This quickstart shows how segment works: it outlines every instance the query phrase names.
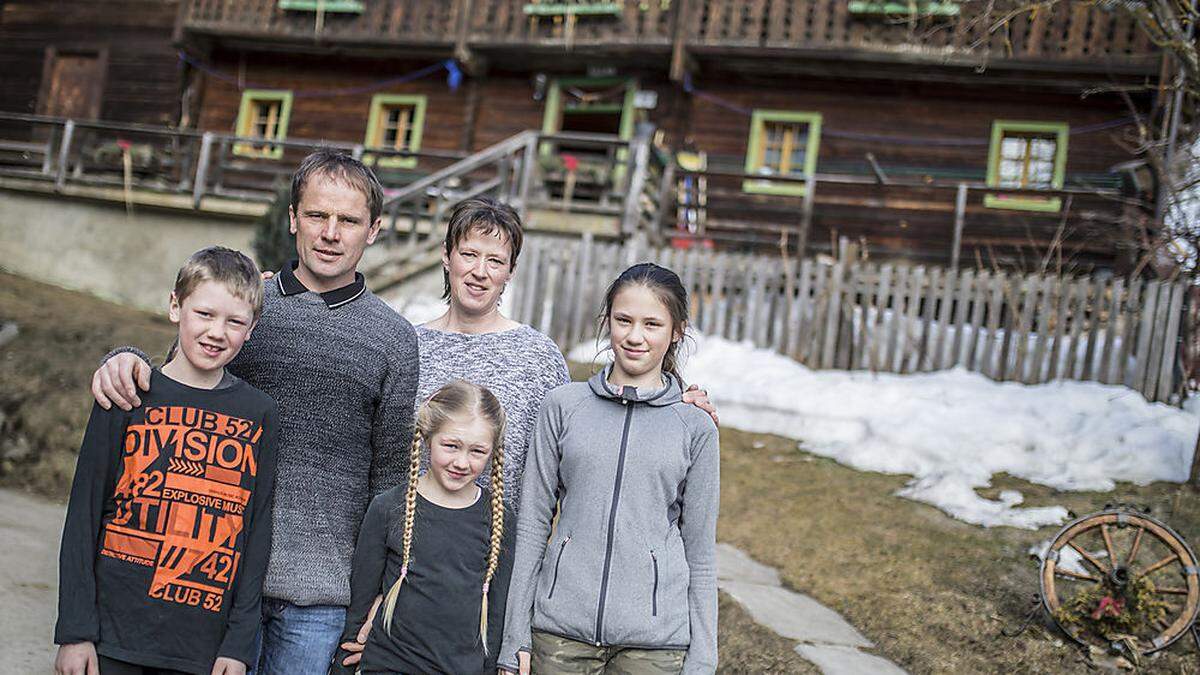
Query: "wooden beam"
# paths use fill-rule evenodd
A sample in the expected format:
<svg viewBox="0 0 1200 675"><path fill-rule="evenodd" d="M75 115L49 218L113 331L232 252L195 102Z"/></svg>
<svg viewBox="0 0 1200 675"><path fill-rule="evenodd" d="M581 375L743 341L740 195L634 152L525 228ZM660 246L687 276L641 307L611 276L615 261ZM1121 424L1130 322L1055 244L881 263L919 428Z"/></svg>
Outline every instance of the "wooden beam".
<svg viewBox="0 0 1200 675"><path fill-rule="evenodd" d="M1195 443L1191 466L1189 482L1195 490L1200 490L1200 434L1198 434L1196 444Z"/></svg>
<svg viewBox="0 0 1200 675"><path fill-rule="evenodd" d="M809 236L813 215L813 206L817 182L813 176L809 174L806 178L804 198L800 228L797 245L797 257L803 259L806 255Z"/></svg>
<svg viewBox="0 0 1200 675"><path fill-rule="evenodd" d="M967 198L967 185L964 183L960 183L957 190L955 210L955 217L950 269L957 272L959 264Z"/></svg>
<svg viewBox="0 0 1200 675"><path fill-rule="evenodd" d="M696 0L675 0L672 19L672 50L670 68L670 80L674 82L683 82L686 73L694 70L694 64L690 59L686 46L688 32L692 19Z"/></svg>
<svg viewBox="0 0 1200 675"><path fill-rule="evenodd" d="M455 0L456 22L456 36L454 50L454 58L462 64L464 68L471 68L475 66L473 53L470 48L471 22L474 6L474 0Z"/></svg>

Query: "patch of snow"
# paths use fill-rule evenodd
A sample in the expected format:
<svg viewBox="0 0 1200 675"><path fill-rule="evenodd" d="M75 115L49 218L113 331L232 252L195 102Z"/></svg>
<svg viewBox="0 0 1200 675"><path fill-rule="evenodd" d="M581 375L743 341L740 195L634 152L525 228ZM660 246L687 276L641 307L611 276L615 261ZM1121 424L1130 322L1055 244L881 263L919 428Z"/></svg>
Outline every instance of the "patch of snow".
<svg viewBox="0 0 1200 675"><path fill-rule="evenodd" d="M776 434L802 441L804 450L861 470L914 476L899 495L932 505L965 522L985 526L1010 526L1031 529L1064 522L1068 511L1060 506L1022 507L1023 497L1018 491L1003 491L995 501L978 495L977 489L989 487L993 475L1001 472L1064 491L1109 491L1119 482L1186 481L1199 421L1194 414L1165 405L1148 403L1130 388L1089 382L1061 381L1040 385L1000 383L962 369L907 375L811 370L783 355L715 337L698 336L683 369L687 380L706 386L726 425L752 432ZM571 349L569 359L586 362L607 360L590 341Z"/></svg>
<svg viewBox="0 0 1200 675"><path fill-rule="evenodd" d="M404 298L392 299L388 301L393 308L415 326L428 322L441 316L446 312L447 308L445 301L435 297L414 296Z"/></svg>
<svg viewBox="0 0 1200 675"><path fill-rule="evenodd" d="M1087 569L1083 564L1083 557L1074 549L1069 546L1063 546L1060 550L1056 567L1063 570L1080 574L1094 574L1093 570ZM1028 551L1030 555L1037 557L1039 561L1044 561L1052 542L1051 538L1030 547ZM1103 550L1089 552L1092 556L1098 559L1107 557L1107 552Z"/></svg>

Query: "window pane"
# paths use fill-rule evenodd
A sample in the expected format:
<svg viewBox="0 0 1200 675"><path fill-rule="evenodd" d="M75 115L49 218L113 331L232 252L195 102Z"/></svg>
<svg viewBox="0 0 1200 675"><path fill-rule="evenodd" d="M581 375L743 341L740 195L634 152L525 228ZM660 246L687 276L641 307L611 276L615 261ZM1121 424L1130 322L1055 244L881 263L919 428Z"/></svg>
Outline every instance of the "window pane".
<svg viewBox="0 0 1200 675"><path fill-rule="evenodd" d="M1023 159L1027 148L1027 145L1024 139L1016 137L1006 137L1002 140L1001 149L1001 157L1004 159Z"/></svg>
<svg viewBox="0 0 1200 675"><path fill-rule="evenodd" d="M1030 186L1043 187L1050 187L1053 177L1053 164L1048 162L1035 162L1030 164L1029 179Z"/></svg>
<svg viewBox="0 0 1200 675"><path fill-rule="evenodd" d="M1049 161L1053 161L1056 151L1056 142L1048 139L1034 139L1032 142L1032 149L1031 156L1034 158Z"/></svg>
<svg viewBox="0 0 1200 675"><path fill-rule="evenodd" d="M252 136L263 138L273 138L277 136L278 121L281 105L278 101L257 101L253 103L253 116L250 127L250 132Z"/></svg>
<svg viewBox="0 0 1200 675"><path fill-rule="evenodd" d="M1010 187L1020 187L1023 164L1020 160L1001 160L999 167L999 182L1001 186Z"/></svg>
<svg viewBox="0 0 1200 675"><path fill-rule="evenodd" d="M768 122L764 126L765 139L763 155L759 173L781 173L784 165L784 154L785 146L790 147L787 158L788 173L802 175L804 171L809 128L807 124L801 123Z"/></svg>
<svg viewBox="0 0 1200 675"><path fill-rule="evenodd" d="M413 130L411 122L414 109L413 105L387 105L383 110L380 135L378 141L379 146L397 150L410 149Z"/></svg>

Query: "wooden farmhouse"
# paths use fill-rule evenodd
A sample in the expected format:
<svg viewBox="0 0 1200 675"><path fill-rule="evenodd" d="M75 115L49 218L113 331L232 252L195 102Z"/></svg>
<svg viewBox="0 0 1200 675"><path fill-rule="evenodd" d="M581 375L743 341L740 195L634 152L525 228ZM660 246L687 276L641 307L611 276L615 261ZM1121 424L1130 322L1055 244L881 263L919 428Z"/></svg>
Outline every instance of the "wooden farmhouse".
<svg viewBox="0 0 1200 675"><path fill-rule="evenodd" d="M170 126L179 133L210 134L227 193L259 198L317 142L346 145L374 164L390 190L397 190L527 131L537 134L533 225L589 222L618 233L646 227L654 239L680 246L866 257L924 264L1127 272L1137 267L1134 243L1153 226L1153 186L1138 161L1136 119L1160 120L1162 56L1131 20L1096 3L1065 2L1008 19L971 0L200 0L59 2L2 2L0 88L4 109L16 113ZM173 162L181 175L199 152L191 146ZM180 190L197 185L176 176Z"/></svg>

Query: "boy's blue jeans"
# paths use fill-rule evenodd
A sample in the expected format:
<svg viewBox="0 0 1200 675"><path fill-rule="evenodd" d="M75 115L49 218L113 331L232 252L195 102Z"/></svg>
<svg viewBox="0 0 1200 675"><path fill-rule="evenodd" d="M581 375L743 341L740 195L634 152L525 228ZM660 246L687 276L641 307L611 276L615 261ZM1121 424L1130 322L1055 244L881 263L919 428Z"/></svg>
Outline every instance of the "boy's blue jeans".
<svg viewBox="0 0 1200 675"><path fill-rule="evenodd" d="M346 617L346 608L339 606L300 606L281 600L264 597L262 601L263 623L256 640L259 654L257 666L249 675L322 675L326 673L343 631Z"/></svg>

